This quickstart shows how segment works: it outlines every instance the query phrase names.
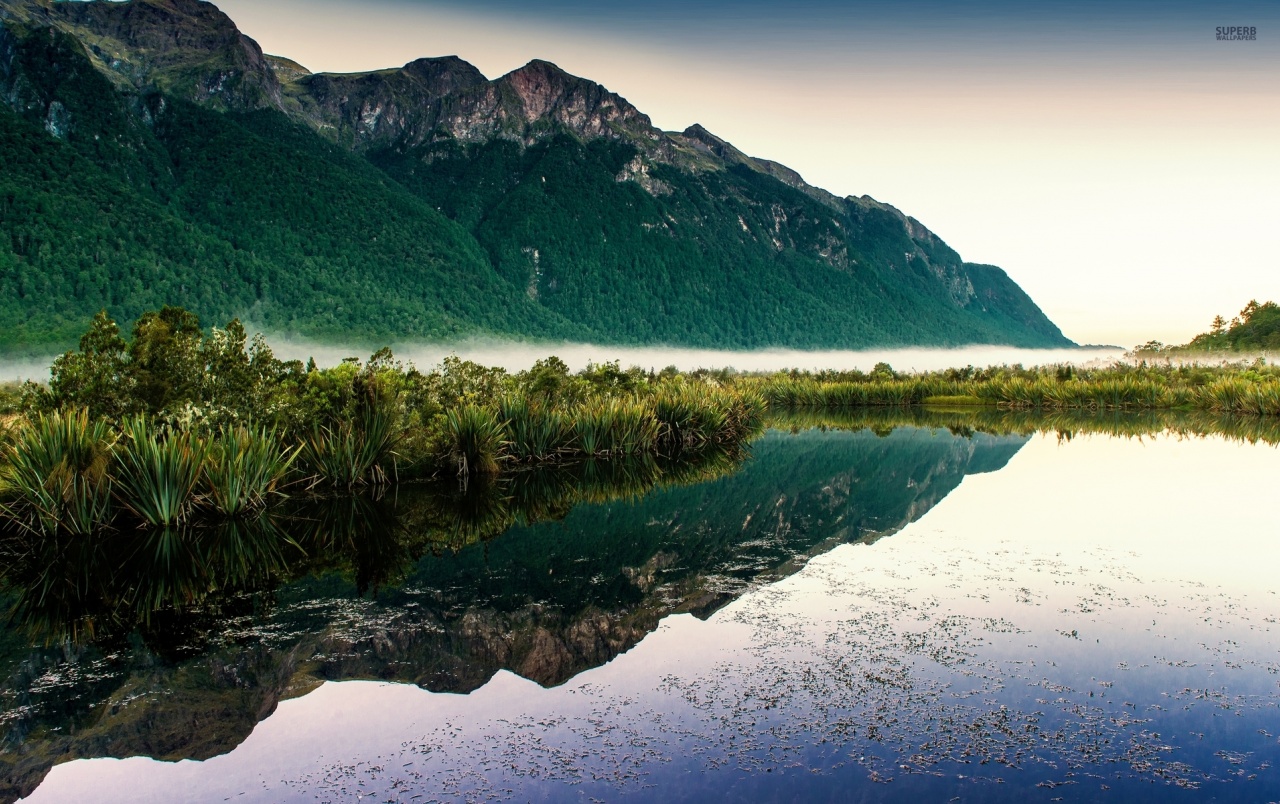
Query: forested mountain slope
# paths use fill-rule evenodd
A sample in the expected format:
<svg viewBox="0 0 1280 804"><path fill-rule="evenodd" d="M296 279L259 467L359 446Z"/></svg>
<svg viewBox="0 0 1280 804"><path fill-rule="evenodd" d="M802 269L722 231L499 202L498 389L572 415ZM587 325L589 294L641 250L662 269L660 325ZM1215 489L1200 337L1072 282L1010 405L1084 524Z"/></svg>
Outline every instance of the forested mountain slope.
<svg viewBox="0 0 1280 804"><path fill-rule="evenodd" d="M836 198L775 163L748 157L696 124L682 133L662 132L624 98L540 60L492 81L458 57L422 59L400 68L356 75L313 74L284 58L267 55L214 6L197 0L90 1L0 0L0 349L63 348L103 306L123 320L165 303L182 304L214 324L238 315L270 330L343 340L445 339L480 333L591 341L733 347L857 347L869 345L995 343L1052 347L1069 343L1024 292L998 268L968 264L917 221L867 197Z"/></svg>

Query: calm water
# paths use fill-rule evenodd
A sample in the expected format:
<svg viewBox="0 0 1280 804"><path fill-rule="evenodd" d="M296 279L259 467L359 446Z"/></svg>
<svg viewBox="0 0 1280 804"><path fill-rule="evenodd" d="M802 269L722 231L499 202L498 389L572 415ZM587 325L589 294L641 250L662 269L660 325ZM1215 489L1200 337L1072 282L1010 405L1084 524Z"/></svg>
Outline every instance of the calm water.
<svg viewBox="0 0 1280 804"><path fill-rule="evenodd" d="M38 801L422 801L439 800L1266 801L1280 800L1280 581L1280 512L1273 503L1280 451L1221 438L997 435L924 427L874 430L769 432L740 466L727 459L676 474L670 467L586 467L458 493L429 490L299 510L268 533L219 533L167 556L168 585L157 585L154 552L112 585L44 585L0 643L1 796ZM65 550L62 558L32 556L11 578L79 577L102 569L99 555ZM32 650L32 634L86 633L95 635ZM247 554L268 571L234 570Z"/></svg>

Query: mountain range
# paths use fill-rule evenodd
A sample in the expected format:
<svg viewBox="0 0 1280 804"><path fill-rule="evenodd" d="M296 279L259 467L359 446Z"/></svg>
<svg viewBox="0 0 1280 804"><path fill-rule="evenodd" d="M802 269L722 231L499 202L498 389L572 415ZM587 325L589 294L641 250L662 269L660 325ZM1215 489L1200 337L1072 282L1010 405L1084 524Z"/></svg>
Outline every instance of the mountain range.
<svg viewBox="0 0 1280 804"><path fill-rule="evenodd" d="M542 339L738 348L822 348L989 343L1034 347L1071 345L1061 332L1000 268L967 262L918 221L868 196L837 198L779 163L748 156L699 125L667 133L617 93L539 60L491 81L460 57L423 58L399 68L358 74L313 73L287 58L268 55L214 5L198 0L0 0L0 348L11 353L69 346L99 308L124 321L164 304L184 305L212 324L238 317L270 331L344 341L449 340L481 333Z"/></svg>

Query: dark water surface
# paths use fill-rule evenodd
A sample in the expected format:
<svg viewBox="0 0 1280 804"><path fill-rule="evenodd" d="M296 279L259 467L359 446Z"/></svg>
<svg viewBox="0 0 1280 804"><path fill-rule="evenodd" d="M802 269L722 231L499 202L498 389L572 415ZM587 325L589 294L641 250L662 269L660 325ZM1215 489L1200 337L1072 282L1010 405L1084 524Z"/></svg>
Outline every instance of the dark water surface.
<svg viewBox="0 0 1280 804"><path fill-rule="evenodd" d="M191 534L131 536L133 543L59 545L43 554L8 555L7 594L18 615L0 640L0 797L36 801L828 800L851 801L1280 801L1279 510L1274 501L1280 451L1222 438L992 435L915 426L892 430L769 432L741 465L729 457L693 467L591 466L537 474L489 488L403 490L396 497L311 503L260 527Z"/></svg>

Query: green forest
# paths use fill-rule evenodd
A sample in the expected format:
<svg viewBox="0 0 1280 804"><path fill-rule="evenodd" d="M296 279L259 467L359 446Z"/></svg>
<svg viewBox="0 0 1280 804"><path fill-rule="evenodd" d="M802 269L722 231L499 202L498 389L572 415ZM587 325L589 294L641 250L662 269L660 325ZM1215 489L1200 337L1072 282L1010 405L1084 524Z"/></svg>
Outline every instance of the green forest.
<svg viewBox="0 0 1280 804"><path fill-rule="evenodd" d="M1212 323L1210 331L1196 336L1184 347L1191 350L1226 351L1280 350L1280 305L1269 301L1261 304L1252 299L1229 323L1218 315Z"/></svg>
<svg viewBox="0 0 1280 804"><path fill-rule="evenodd" d="M9 352L69 345L99 309L129 319L174 300L216 321L249 315L260 326L318 336L382 339L394 336L446 339L478 330L555 337L584 336L581 328L532 304L496 275L470 235L361 159L327 143L275 113L224 114L157 95L142 99L150 126L138 120L107 80L84 61L78 71L53 71L48 89L77 121L77 128L60 141L39 125L0 105L0 226L7 238L0 242L0 337ZM20 52L28 76L48 76L53 65L77 62L79 44L65 36L32 35Z"/></svg>

